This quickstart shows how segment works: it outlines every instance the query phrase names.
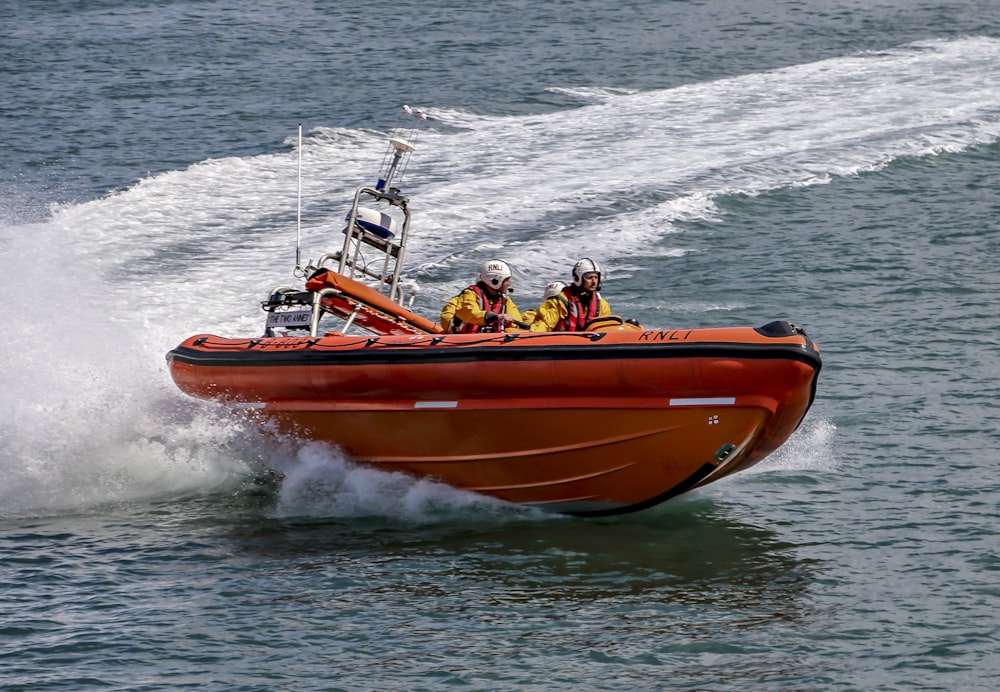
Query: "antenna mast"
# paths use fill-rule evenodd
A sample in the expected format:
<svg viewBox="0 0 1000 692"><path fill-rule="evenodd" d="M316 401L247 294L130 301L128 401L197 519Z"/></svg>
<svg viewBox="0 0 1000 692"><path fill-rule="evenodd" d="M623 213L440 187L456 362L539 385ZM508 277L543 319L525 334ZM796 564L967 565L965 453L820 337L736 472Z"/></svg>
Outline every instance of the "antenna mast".
<svg viewBox="0 0 1000 692"><path fill-rule="evenodd" d="M301 248L300 244L301 234L302 185L302 123L298 124L298 175L297 198L297 214L296 237L296 246L295 269L300 271L301 267Z"/></svg>

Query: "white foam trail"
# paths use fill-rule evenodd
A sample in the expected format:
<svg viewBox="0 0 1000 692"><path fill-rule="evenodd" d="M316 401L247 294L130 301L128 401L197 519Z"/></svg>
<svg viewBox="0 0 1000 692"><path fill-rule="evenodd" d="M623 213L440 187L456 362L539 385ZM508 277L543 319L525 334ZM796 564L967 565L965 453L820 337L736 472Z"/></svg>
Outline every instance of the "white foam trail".
<svg viewBox="0 0 1000 692"><path fill-rule="evenodd" d="M203 490L225 483L246 470L237 447L250 432L212 405L180 398L166 375L162 340L172 327L147 315L144 302L151 290L116 281L100 272L117 255L96 250L95 243L66 235L60 221L5 230L2 271L8 298L3 343L3 368L0 372L0 475L0 515L9 516L48 510L64 511L104 503ZM170 287L159 281L158 290L169 293Z"/></svg>
<svg viewBox="0 0 1000 692"><path fill-rule="evenodd" d="M829 471L836 470L839 464L834 443L836 438L836 426L828 420L813 418L810 414L801 426L783 446L765 460L748 470L748 474L766 473L776 471Z"/></svg>
<svg viewBox="0 0 1000 692"><path fill-rule="evenodd" d="M828 182L831 178L877 169L900 157L926 156L995 141L1000 133L1000 73L992 68L1000 58L1000 40L982 38L926 42L890 52L849 57L667 90L607 98L599 104L544 116L474 121L466 138L450 138L443 150L466 165L421 159L422 164L449 169L449 182L419 197L431 210L427 231L431 246L452 248L456 263L480 255L483 237L499 240L512 262L543 268L546 277L579 255L598 254L615 259L637 252L663 251L656 246L676 230L675 221L716 217L715 198L733 193L756 194L769 190ZM645 192L663 201L651 205L638 197ZM581 204L589 213L573 216ZM511 244L511 228L518 229Z"/></svg>
<svg viewBox="0 0 1000 692"><path fill-rule="evenodd" d="M613 88L575 87L576 88L550 87L546 91L573 97L583 102L604 102L610 97L639 93L637 89Z"/></svg>
<svg viewBox="0 0 1000 692"><path fill-rule="evenodd" d="M279 502L273 513L279 517L348 517L371 516L400 519L422 523L463 513L485 514L495 518L540 517L542 513L427 480L420 480L401 473L387 472L354 464L338 450L322 444L314 443L302 446L277 469L285 476L281 484Z"/></svg>
<svg viewBox="0 0 1000 692"><path fill-rule="evenodd" d="M723 478L694 492L698 495L724 500L742 495L746 489L740 489L740 484L766 482L767 475L779 479L791 475L798 477L812 473L835 473L840 469L841 463L836 450L836 427L830 420L817 418L814 412L809 414L788 441L772 454L751 468Z"/></svg>
<svg viewBox="0 0 1000 692"><path fill-rule="evenodd" d="M1000 132L1000 77L988 67L1000 57L1000 42L989 38L925 43L886 53L848 57L718 81L632 95L606 95L601 103L547 115L503 118L431 111L432 116L465 128L463 132L424 131L403 185L416 212L408 262L421 280L431 282L429 298L443 299L490 254L504 254L513 264L532 269L538 280L522 289L535 292L581 255L599 255L611 268L636 254L670 257L693 249L677 232L677 221L719 218L718 196L816 184L887 165L896 158L956 150L995 140ZM175 290L166 298L154 291L148 305L218 325L218 312L200 299L209 286L227 316L246 304L246 294L261 295L274 283L291 279L295 200L295 156L286 153L242 159L218 159L151 179L108 199L60 210L53 220L112 258L113 268L136 272L147 259L177 258L174 280ZM304 145L303 251L310 258L338 248L344 212L357 183L372 182L385 145L382 134L320 128L309 132Z"/></svg>

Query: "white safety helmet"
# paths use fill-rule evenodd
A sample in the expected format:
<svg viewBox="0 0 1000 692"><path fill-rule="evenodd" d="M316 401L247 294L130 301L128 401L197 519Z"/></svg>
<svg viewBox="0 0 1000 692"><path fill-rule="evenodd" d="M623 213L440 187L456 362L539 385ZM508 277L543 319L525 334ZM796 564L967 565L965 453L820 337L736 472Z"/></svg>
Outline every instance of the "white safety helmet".
<svg viewBox="0 0 1000 692"><path fill-rule="evenodd" d="M486 261L480 268L479 281L496 290L499 290L505 279L511 278L511 270L508 264L501 260L493 260Z"/></svg>
<svg viewBox="0 0 1000 692"><path fill-rule="evenodd" d="M544 299L546 300L560 294L567 285L565 282L559 281L552 281L546 287L544 293Z"/></svg>
<svg viewBox="0 0 1000 692"><path fill-rule="evenodd" d="M576 263L573 268L572 273L573 284L580 287L584 275L590 273L597 273L598 277L598 291L601 287L603 272L601 266L595 261L589 258L583 258Z"/></svg>

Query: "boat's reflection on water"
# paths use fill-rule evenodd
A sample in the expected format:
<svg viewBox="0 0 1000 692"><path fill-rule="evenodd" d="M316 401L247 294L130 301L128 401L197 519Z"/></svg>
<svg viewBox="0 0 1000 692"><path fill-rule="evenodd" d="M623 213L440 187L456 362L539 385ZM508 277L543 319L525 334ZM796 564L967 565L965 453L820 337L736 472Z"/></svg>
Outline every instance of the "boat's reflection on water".
<svg viewBox="0 0 1000 692"><path fill-rule="evenodd" d="M381 516L275 518L262 516L231 531L231 539L243 553L287 561L299 569L326 571L357 599L378 599L381 607L414 599L438 598L442 608L470 608L476 603L514 611L556 608L569 611L616 608L661 615L675 608L724 607L731 617L742 609L748 612L733 619L733 625L758 623L761 618L797 619L806 615L810 598L803 598L815 581L819 565L770 529L737 520L738 507L697 493L639 513L601 520L561 517L502 506L446 512L432 520L417 521Z"/></svg>

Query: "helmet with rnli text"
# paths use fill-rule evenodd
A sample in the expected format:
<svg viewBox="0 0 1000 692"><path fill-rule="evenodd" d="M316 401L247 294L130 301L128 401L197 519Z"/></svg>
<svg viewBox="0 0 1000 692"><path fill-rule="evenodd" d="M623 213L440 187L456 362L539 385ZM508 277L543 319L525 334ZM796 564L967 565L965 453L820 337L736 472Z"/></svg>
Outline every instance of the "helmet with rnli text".
<svg viewBox="0 0 1000 692"><path fill-rule="evenodd" d="M483 283L495 290L499 290L505 280L511 278L511 270L508 264L501 260L492 259L482 264L480 269L479 280Z"/></svg>
<svg viewBox="0 0 1000 692"><path fill-rule="evenodd" d="M545 289L543 299L546 300L560 294L567 285L564 281L553 281L548 284Z"/></svg>
<svg viewBox="0 0 1000 692"><path fill-rule="evenodd" d="M573 268L572 273L573 284L579 287L585 274L596 273L598 276L598 282L597 289L599 290L601 287L603 271L600 265L595 261L589 258L583 258L576 263Z"/></svg>

